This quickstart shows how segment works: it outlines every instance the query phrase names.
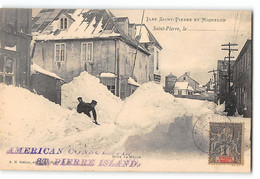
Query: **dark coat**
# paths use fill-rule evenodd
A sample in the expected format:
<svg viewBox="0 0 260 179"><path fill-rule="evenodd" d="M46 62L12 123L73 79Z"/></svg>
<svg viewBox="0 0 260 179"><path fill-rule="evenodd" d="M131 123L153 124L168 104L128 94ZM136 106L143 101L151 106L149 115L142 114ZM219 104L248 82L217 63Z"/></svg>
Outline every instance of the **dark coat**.
<svg viewBox="0 0 260 179"><path fill-rule="evenodd" d="M86 103L82 101L78 104L77 108L77 112L79 113L83 113L82 112L88 116L91 117L90 115L90 111L92 111L93 117L95 122L97 120L96 111L94 107L89 103Z"/></svg>

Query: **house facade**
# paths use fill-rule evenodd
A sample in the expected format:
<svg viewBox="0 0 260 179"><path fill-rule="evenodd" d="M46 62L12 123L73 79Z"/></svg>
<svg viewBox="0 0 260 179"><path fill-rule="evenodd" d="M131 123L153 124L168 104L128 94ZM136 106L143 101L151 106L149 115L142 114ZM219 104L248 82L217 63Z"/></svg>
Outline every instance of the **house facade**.
<svg viewBox="0 0 260 179"><path fill-rule="evenodd" d="M4 84L23 87L29 89L30 87L30 67L31 63L30 52L30 45L32 37L31 36L31 19L32 9L0 9L0 83L4 83Z"/></svg>
<svg viewBox="0 0 260 179"><path fill-rule="evenodd" d="M130 77L138 84L142 84L146 82L155 80L154 75L159 73L154 71L154 57L152 49L158 48L154 41L146 42L146 46L135 39L137 32L137 24L130 24L128 17L119 18L115 17L109 10L94 10L74 9L66 10L44 9L34 18L32 28L34 37L33 60L44 69L55 73L69 83L74 77L78 76L81 72L86 71L92 75L99 77L102 83L107 86L110 91L116 95L124 98L130 95L129 91L134 87L128 82ZM114 77L102 75L107 73L114 74ZM158 72L160 70L158 65Z"/></svg>
<svg viewBox="0 0 260 179"><path fill-rule="evenodd" d="M190 73L188 72L184 72L186 73L177 78L177 82L188 82L188 85L192 88L194 92L200 91L199 84L199 83L192 78L190 77Z"/></svg>
<svg viewBox="0 0 260 179"><path fill-rule="evenodd" d="M233 66L233 80L234 88L236 95L236 103L237 109L239 114L242 114L246 117L251 117L252 115L252 40L248 39L239 54Z"/></svg>
<svg viewBox="0 0 260 179"><path fill-rule="evenodd" d="M173 94L175 95L173 96L180 97L190 96L194 94L194 90L189 84L189 82L185 81L183 82L177 82L175 83L174 92Z"/></svg>

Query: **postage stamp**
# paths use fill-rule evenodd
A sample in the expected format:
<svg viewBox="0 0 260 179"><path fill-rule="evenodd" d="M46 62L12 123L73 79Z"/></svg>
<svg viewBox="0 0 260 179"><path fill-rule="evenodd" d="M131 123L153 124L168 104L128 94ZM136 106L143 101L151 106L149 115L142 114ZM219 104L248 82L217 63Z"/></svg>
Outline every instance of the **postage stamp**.
<svg viewBox="0 0 260 179"><path fill-rule="evenodd" d="M243 165L243 130L244 124L242 123L210 123L209 146L209 164L239 164Z"/></svg>

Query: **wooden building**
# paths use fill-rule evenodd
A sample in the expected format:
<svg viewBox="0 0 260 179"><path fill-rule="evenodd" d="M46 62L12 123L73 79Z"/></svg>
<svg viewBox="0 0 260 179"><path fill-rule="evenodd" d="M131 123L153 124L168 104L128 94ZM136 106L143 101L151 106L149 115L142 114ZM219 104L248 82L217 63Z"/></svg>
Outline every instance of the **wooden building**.
<svg viewBox="0 0 260 179"><path fill-rule="evenodd" d="M128 91L132 91L133 85L129 83L129 78L133 78L137 84L142 84L149 81L159 81L160 75L159 55L162 48L149 30L144 26L141 30L145 30L142 34L150 37L143 40L141 37L140 42L136 40L138 24L130 23L128 17L119 18L115 17L110 11L106 10L63 9L42 9L39 13L33 20L32 28L35 44L33 48L34 54L33 60L44 69L53 72L65 80L65 82L69 82L83 71L86 71L92 75L100 78L102 83L107 86L110 91L116 95L124 98L130 95ZM101 76L105 73L113 73L114 77Z"/></svg>
<svg viewBox="0 0 260 179"><path fill-rule="evenodd" d="M41 95L46 98L55 103L61 105L61 86L62 78L51 72L49 72L43 69L36 64L34 63L31 67L31 91L37 93L35 94Z"/></svg>
<svg viewBox="0 0 260 179"><path fill-rule="evenodd" d="M252 115L252 40L248 39L239 54L233 66L233 81L234 87L236 94L236 103L237 109L239 114L243 114L246 117L251 117Z"/></svg>
<svg viewBox="0 0 260 179"><path fill-rule="evenodd" d="M23 87L29 89L30 87L30 67L31 63L30 56L31 31L31 19L32 9L0 9L0 83L4 83L4 84Z"/></svg>
<svg viewBox="0 0 260 179"><path fill-rule="evenodd" d="M188 82L188 85L194 90L195 94L196 92L200 92L201 91L199 85L199 83L197 81L190 77L190 73L188 72L184 72L186 73L177 78L177 82Z"/></svg>
<svg viewBox="0 0 260 179"><path fill-rule="evenodd" d="M189 84L189 82L185 81L183 82L177 82L175 83L174 92L174 96L179 97L189 96L194 94L194 90Z"/></svg>

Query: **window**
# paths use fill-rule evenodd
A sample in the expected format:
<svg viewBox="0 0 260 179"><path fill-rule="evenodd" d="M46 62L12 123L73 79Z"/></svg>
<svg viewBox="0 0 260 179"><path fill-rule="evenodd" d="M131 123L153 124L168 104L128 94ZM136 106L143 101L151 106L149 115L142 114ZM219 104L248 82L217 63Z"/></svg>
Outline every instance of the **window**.
<svg viewBox="0 0 260 179"><path fill-rule="evenodd" d="M183 80L186 80L186 77L183 77Z"/></svg>
<svg viewBox="0 0 260 179"><path fill-rule="evenodd" d="M156 70L159 70L159 52L157 50L156 55Z"/></svg>
<svg viewBox="0 0 260 179"><path fill-rule="evenodd" d="M9 85L15 85L15 79L14 81L15 77L14 72L15 66L14 68L15 64L15 59L10 58L5 56L1 56L0 59L0 83L3 83Z"/></svg>
<svg viewBox="0 0 260 179"><path fill-rule="evenodd" d="M81 44L81 59L82 61L86 61L92 63L93 63L93 42L85 42Z"/></svg>
<svg viewBox="0 0 260 179"><path fill-rule="evenodd" d="M64 43L56 43L55 46L55 60L57 64L58 67L62 66L61 65L61 63L65 61L66 51L66 44Z"/></svg>
<svg viewBox="0 0 260 179"><path fill-rule="evenodd" d="M60 21L60 29L62 30L63 29L67 29L68 25L67 22L68 22L67 18L61 18Z"/></svg>
<svg viewBox="0 0 260 179"><path fill-rule="evenodd" d="M101 77L100 80L100 82L104 85L108 87L106 88L114 94L115 94L115 78L109 77Z"/></svg>

